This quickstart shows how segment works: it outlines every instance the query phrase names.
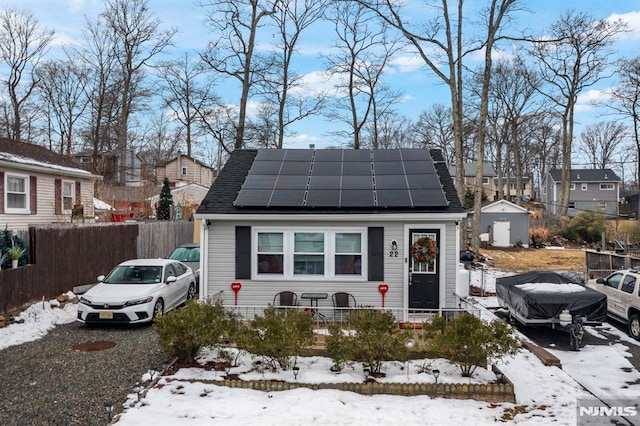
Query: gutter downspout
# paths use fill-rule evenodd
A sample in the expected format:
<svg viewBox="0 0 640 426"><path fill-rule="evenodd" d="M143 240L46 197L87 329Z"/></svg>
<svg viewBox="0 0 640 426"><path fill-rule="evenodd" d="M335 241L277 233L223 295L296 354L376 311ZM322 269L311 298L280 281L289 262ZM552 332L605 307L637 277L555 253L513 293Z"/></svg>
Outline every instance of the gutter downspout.
<svg viewBox="0 0 640 426"><path fill-rule="evenodd" d="M199 300L206 300L207 296L208 288L208 256L207 256L209 244L209 228L207 219L201 219L200 242L200 266L201 264L200 273Z"/></svg>

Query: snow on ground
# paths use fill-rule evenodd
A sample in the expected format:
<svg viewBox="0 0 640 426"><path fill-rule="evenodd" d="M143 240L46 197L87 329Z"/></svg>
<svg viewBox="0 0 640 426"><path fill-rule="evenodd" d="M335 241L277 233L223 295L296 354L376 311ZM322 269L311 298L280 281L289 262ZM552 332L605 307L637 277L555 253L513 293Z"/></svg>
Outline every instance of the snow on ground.
<svg viewBox="0 0 640 426"><path fill-rule="evenodd" d="M640 374L628 361L629 353L624 345L618 343L607 345L587 345L578 352L551 350L562 360L563 369L544 366L532 353L523 349L515 356L497 365L514 384L517 404L434 398L423 396L406 397L386 395L366 396L344 391L299 389L287 391L266 392L217 386L204 381L220 381L225 373L200 369L180 369L174 375L160 377L157 385L147 391L139 402L133 388L120 412L118 426L155 425L305 425L309 424L328 425L494 425L498 423L532 425L571 425L577 422L576 399L591 396L580 384L593 390L596 395L608 401L617 397L640 398ZM0 329L0 350L9 346L31 341L43 336L56 325L75 321L77 305L69 304L62 309L49 307L56 300L33 305L19 316L25 322ZM426 367L441 369L440 382L464 382L457 369L449 365L445 359L415 360L408 364L393 362L385 363L386 381L405 382L434 382L432 375L418 372ZM353 364L337 375L329 370L330 360L323 357L299 357L298 364L301 368L297 380L313 383L363 380L361 365ZM289 381L296 381L291 370L277 373L250 372L245 366L230 370L244 378L260 378ZM628 344L640 344L606 323L601 327L586 327L587 332L599 339L605 339L604 333L613 334ZM491 373L484 369L478 369L472 380L481 383L493 380ZM503 273L487 270L484 277L487 291L495 287L495 277ZM216 358L217 353L209 351L203 355L202 362ZM141 376L141 381L150 380L148 372ZM488 318L493 313L483 310L483 317ZM241 365L249 365L250 361L246 360ZM473 273L469 279L477 279ZM510 414L517 408L518 414Z"/></svg>

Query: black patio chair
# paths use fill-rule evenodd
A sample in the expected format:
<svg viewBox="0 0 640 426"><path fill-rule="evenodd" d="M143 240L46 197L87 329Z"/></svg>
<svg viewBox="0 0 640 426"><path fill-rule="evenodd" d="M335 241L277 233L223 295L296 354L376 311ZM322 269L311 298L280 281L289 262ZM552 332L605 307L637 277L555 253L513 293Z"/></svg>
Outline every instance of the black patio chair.
<svg viewBox="0 0 640 426"><path fill-rule="evenodd" d="M298 305L298 300L297 302L298 297L296 293L289 291L284 291L277 293L274 297L273 302L273 306L278 307L292 307Z"/></svg>
<svg viewBox="0 0 640 426"><path fill-rule="evenodd" d="M341 321L345 321L353 309L349 308L356 308L356 301L355 297L351 294L346 292L337 292L332 295L332 300L334 308L334 319Z"/></svg>

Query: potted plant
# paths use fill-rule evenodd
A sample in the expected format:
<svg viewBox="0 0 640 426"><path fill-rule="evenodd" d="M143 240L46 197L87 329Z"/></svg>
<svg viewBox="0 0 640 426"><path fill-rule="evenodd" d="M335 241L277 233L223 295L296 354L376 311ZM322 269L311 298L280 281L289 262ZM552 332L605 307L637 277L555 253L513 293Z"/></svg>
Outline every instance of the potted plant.
<svg viewBox="0 0 640 426"><path fill-rule="evenodd" d="M12 247L8 249L7 253L12 262L12 268L17 268L19 259L24 255L26 251L24 248L17 246L13 245Z"/></svg>

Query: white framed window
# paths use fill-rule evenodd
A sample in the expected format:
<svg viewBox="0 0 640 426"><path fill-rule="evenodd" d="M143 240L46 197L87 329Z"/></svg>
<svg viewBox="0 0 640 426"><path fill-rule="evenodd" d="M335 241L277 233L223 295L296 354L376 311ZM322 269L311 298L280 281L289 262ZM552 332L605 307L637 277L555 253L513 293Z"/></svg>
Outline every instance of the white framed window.
<svg viewBox="0 0 640 426"><path fill-rule="evenodd" d="M313 228L280 229L272 228L254 228L253 233L253 258L255 262L252 275L257 279L299 280L328 279L352 279L361 280L365 278L366 264L366 228L338 228L329 230Z"/></svg>
<svg viewBox="0 0 640 426"><path fill-rule="evenodd" d="M612 183L601 183L600 186L600 190L614 190L614 184Z"/></svg>
<svg viewBox="0 0 640 426"><path fill-rule="evenodd" d="M75 182L71 181L62 181L62 206L64 211L68 213L72 211L73 207L75 204Z"/></svg>
<svg viewBox="0 0 640 426"><path fill-rule="evenodd" d="M186 166L182 166L181 170L181 174L183 175L187 175L187 168Z"/></svg>
<svg viewBox="0 0 640 426"><path fill-rule="evenodd" d="M575 207L575 201L569 201L568 204L568 208L574 209Z"/></svg>
<svg viewBox="0 0 640 426"><path fill-rule="evenodd" d="M419 273L436 274L436 261L432 262L414 262L412 273ZM427 238L432 241L436 242L436 233L413 233L412 245L422 238Z"/></svg>
<svg viewBox="0 0 640 426"><path fill-rule="evenodd" d="M576 187L575 183L571 183L570 186L570 190L575 190L576 188Z"/></svg>
<svg viewBox="0 0 640 426"><path fill-rule="evenodd" d="M606 210L607 206L607 202L605 201L599 201L598 204L598 208L601 210Z"/></svg>
<svg viewBox="0 0 640 426"><path fill-rule="evenodd" d="M12 174L7 173L5 176L5 213L30 213L29 198L30 191L29 184L29 177L24 175Z"/></svg>
<svg viewBox="0 0 640 426"><path fill-rule="evenodd" d="M586 183L582 183L581 186L581 190L583 191L587 191L588 189L588 184Z"/></svg>
<svg viewBox="0 0 640 426"><path fill-rule="evenodd" d="M482 180L482 184L485 185L489 184L489 177L483 177Z"/></svg>

